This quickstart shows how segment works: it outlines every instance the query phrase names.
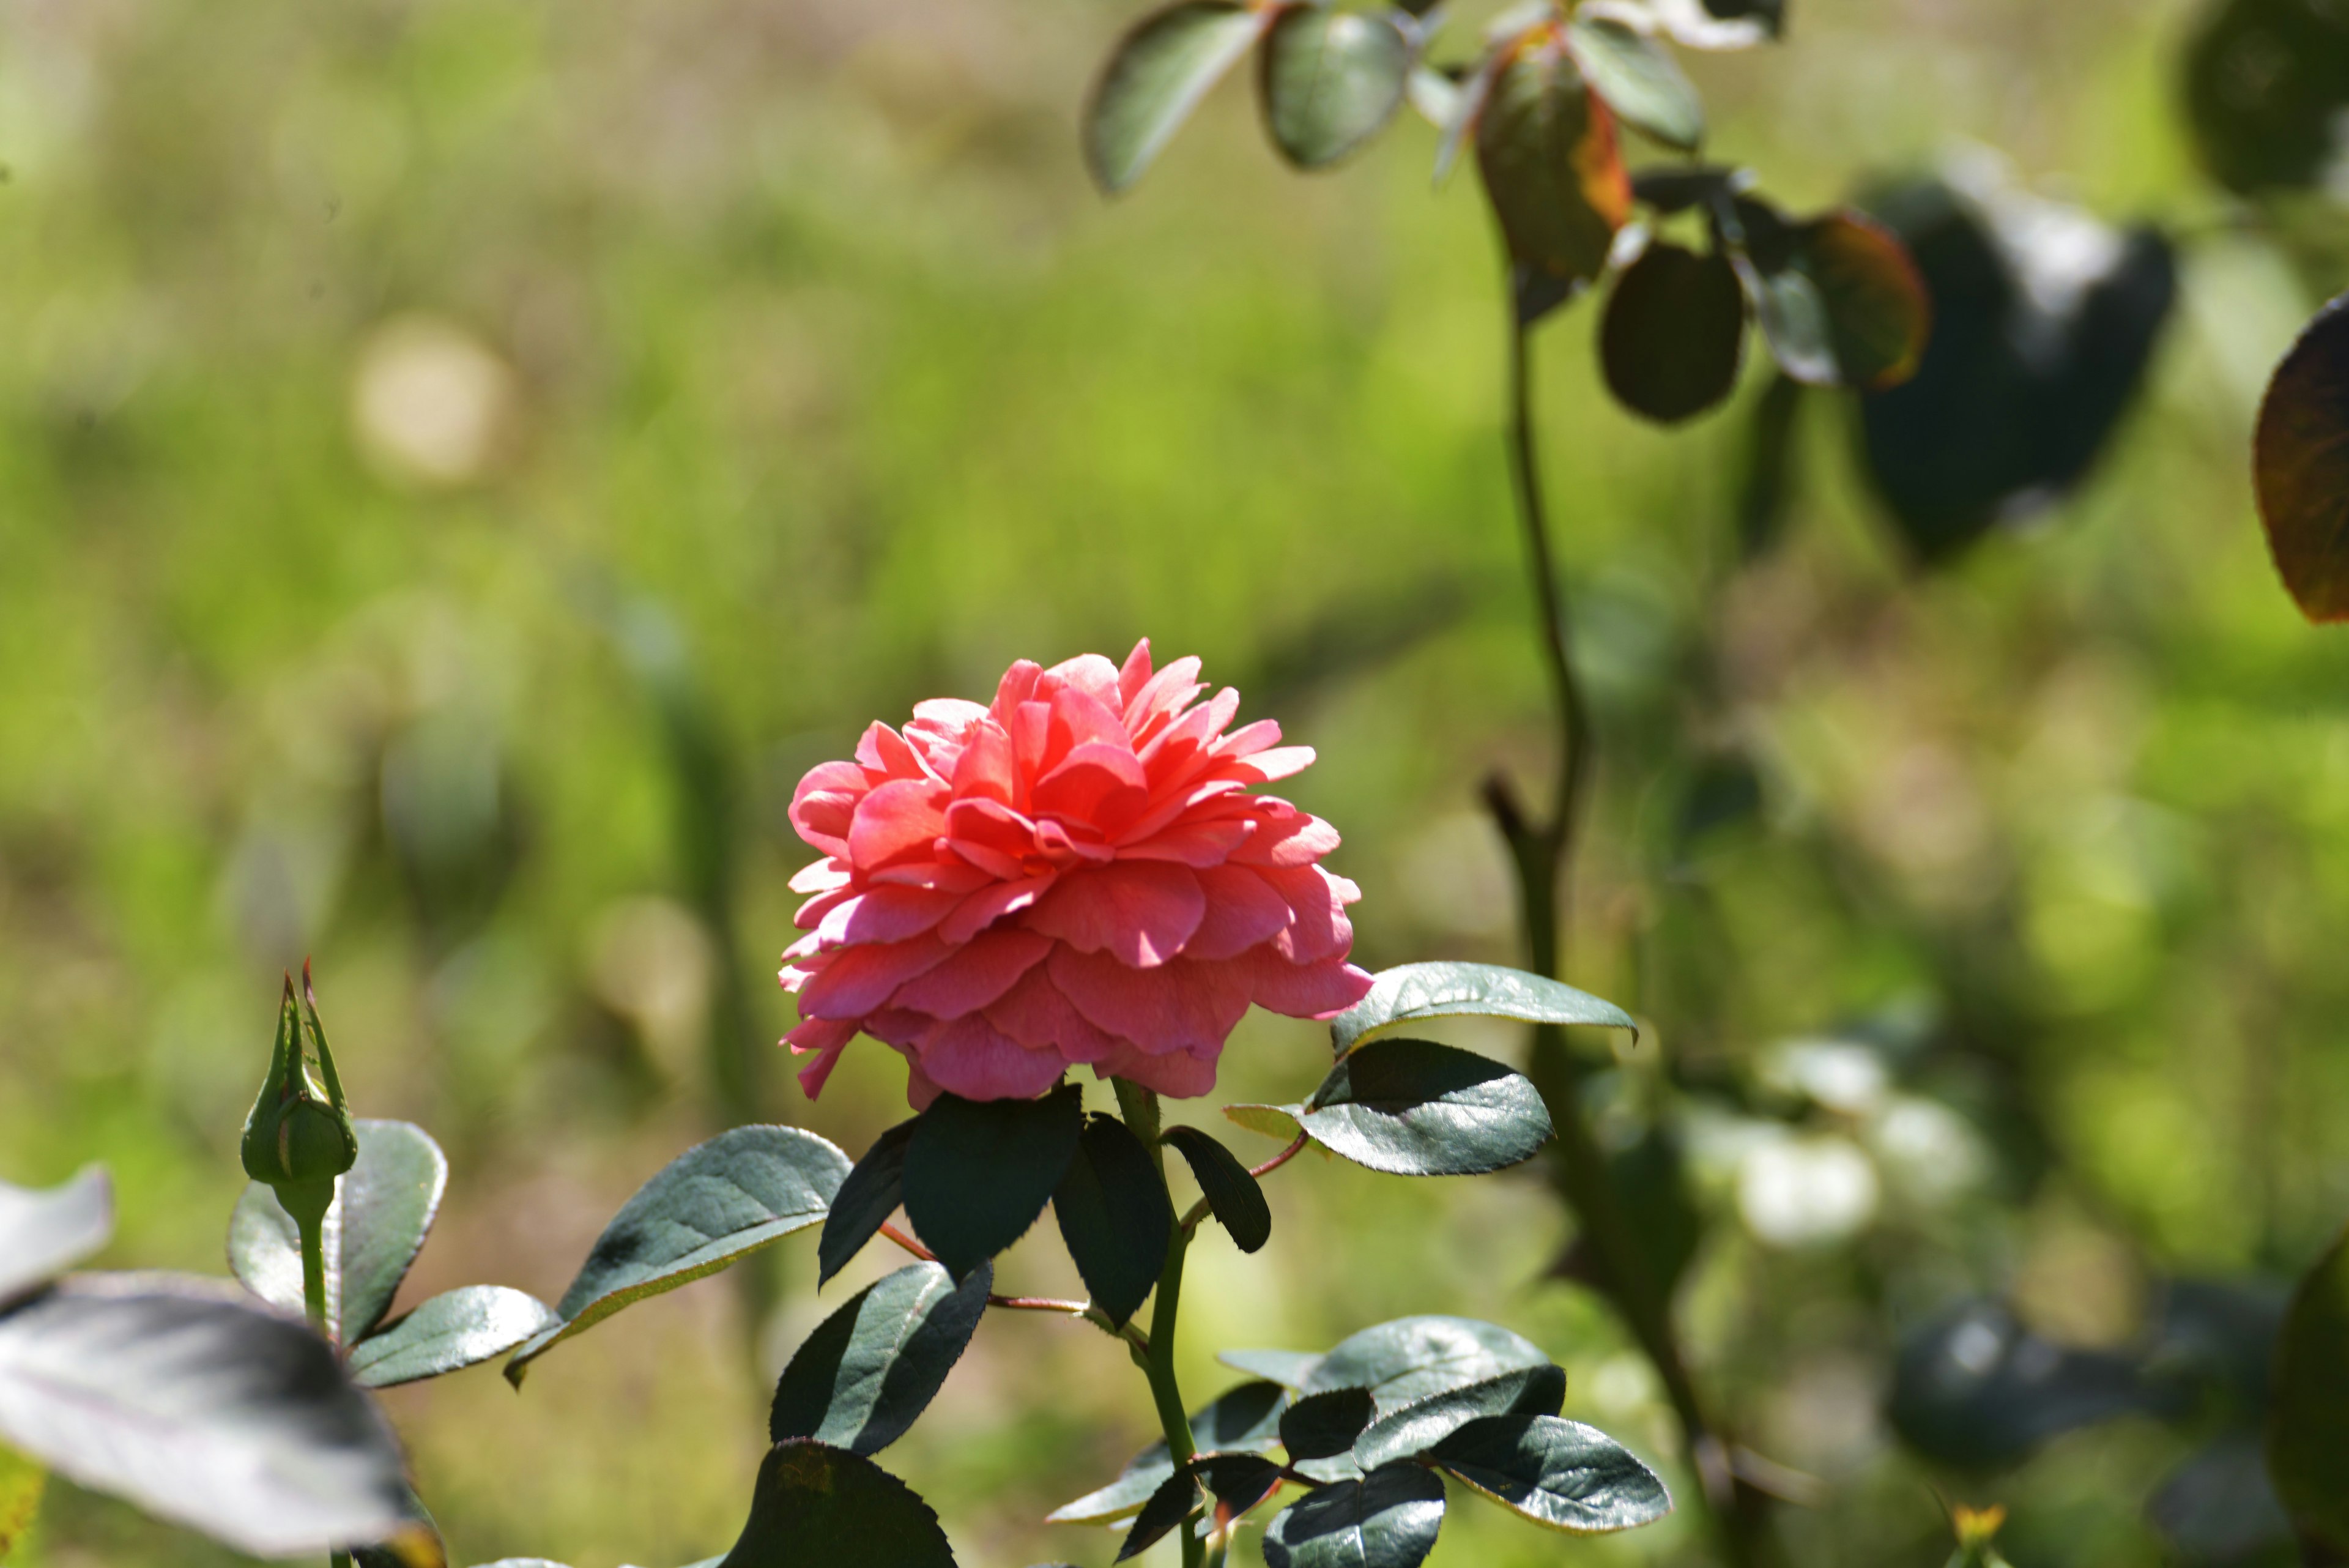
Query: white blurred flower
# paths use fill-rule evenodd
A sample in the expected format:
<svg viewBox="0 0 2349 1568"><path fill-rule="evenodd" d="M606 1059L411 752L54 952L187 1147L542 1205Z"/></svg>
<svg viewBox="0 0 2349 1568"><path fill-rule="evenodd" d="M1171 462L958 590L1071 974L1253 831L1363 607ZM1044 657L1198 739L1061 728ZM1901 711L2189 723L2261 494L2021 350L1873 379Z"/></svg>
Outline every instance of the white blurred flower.
<svg viewBox="0 0 2349 1568"><path fill-rule="evenodd" d="M484 478L500 455L511 431L517 400L515 379L508 364L465 330L443 319L406 316L378 327L361 349L352 385L351 415L355 439L372 466L392 483L425 489L454 489Z"/></svg>
<svg viewBox="0 0 2349 1568"><path fill-rule="evenodd" d="M1880 1056L1867 1046L1850 1042L1829 1040L1802 1040L1785 1044L1773 1052L1764 1069L1765 1077L1781 1088L1801 1094L1826 1109L1850 1116L1866 1116L1882 1106L1889 1086L1889 1075Z"/></svg>
<svg viewBox="0 0 2349 1568"><path fill-rule="evenodd" d="M1942 1206L1964 1195L1980 1182L1988 1169L1989 1157L1979 1134L1966 1118L1940 1102L1921 1097L1896 1096L1868 1130L1868 1141L1891 1183L1905 1195L1928 1207Z"/></svg>
<svg viewBox="0 0 2349 1568"><path fill-rule="evenodd" d="M1876 1215L1881 1196L1876 1167L1862 1147L1840 1135L1797 1137L1792 1135L1759 1143L1747 1153L1738 1171L1738 1209L1749 1231L1765 1245L1785 1248L1824 1246L1847 1240L1863 1229Z"/></svg>

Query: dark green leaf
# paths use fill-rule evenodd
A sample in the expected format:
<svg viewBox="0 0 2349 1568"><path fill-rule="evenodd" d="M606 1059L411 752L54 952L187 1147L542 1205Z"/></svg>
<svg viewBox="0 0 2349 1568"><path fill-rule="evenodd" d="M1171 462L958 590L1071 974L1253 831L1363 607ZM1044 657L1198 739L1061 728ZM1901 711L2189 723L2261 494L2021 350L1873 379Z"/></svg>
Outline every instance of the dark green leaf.
<svg viewBox="0 0 2349 1568"><path fill-rule="evenodd" d="M1888 1415L1900 1437L1925 1457L1956 1467L1981 1469L2013 1464L2061 1433L2131 1415L2158 1414L2176 1407L2177 1392L2147 1379L2136 1359L2113 1353L2065 1348L2032 1334L2002 1303L1971 1302L1923 1325L1904 1338L1897 1355Z"/></svg>
<svg viewBox="0 0 2349 1568"><path fill-rule="evenodd" d="M829 1282L879 1231L901 1202L905 1150L919 1122L918 1116L899 1123L879 1136L841 1185L827 1215L819 1241L819 1285Z"/></svg>
<svg viewBox="0 0 2349 1568"><path fill-rule="evenodd" d="M1282 9L1266 36L1258 83L1268 128L1277 147L1295 166L1313 170L1335 163L1382 129L1401 105L1418 51L1416 30L1392 13L1338 10L1326 4L1306 3Z"/></svg>
<svg viewBox="0 0 2349 1568"><path fill-rule="evenodd" d="M1570 288L1596 278L1605 267L1616 232L1629 217L1630 194L1609 110L1592 94L1559 36L1543 29L1519 44L1498 74L1476 121L1477 150L1485 188L1512 257L1518 265Z"/></svg>
<svg viewBox="0 0 2349 1568"><path fill-rule="evenodd" d="M1632 1017L1615 1005L1561 983L1514 969L1483 964L1443 961L1409 964L1379 972L1365 999L1330 1023L1335 1051L1341 1056L1371 1035L1406 1023L1444 1016L1492 1016L1564 1025L1591 1025L1637 1030Z"/></svg>
<svg viewBox="0 0 2349 1568"><path fill-rule="evenodd" d="M1485 1417L1461 1427L1429 1451L1428 1459L1532 1521L1569 1533L1608 1533L1650 1523L1672 1511L1672 1502L1661 1481L1628 1450L1597 1429L1549 1415Z"/></svg>
<svg viewBox="0 0 2349 1568"><path fill-rule="evenodd" d="M779 1381L771 1413L770 1436L774 1442L804 1436L866 1456L877 1452L902 1435L929 1404L968 1345L985 1309L992 1282L992 1267L984 1263L958 1288L942 1265L921 1262L896 1272L862 1291L825 1321L796 1351Z"/></svg>
<svg viewBox="0 0 2349 1568"><path fill-rule="evenodd" d="M448 1162L436 1143L420 1127L400 1121L359 1119L354 1123L358 1140L357 1163L342 1178L324 1226L327 1303L344 1344L355 1343L381 1322L435 1220L447 1184ZM254 1294L293 1314L304 1312L298 1228L266 1185L250 1183L232 1218L228 1252L231 1268Z"/></svg>
<svg viewBox="0 0 2349 1568"><path fill-rule="evenodd" d="M1287 1407L1287 1391L1276 1383L1259 1381L1237 1386L1189 1417L1195 1449L1202 1453L1266 1451L1277 1444L1280 1412ZM1113 1484L1071 1503L1049 1515L1049 1522L1107 1523L1131 1517L1174 1470L1169 1451L1162 1440L1134 1456Z"/></svg>
<svg viewBox="0 0 2349 1568"><path fill-rule="evenodd" d="M2335 1241L2300 1282L2288 1310L2277 1351L2267 1434L2268 1461L2278 1496L2302 1536L2323 1543L2336 1553L2349 1553L2349 1234Z"/></svg>
<svg viewBox="0 0 2349 1568"><path fill-rule="evenodd" d="M1620 403L1643 417L1664 423L1681 422L1721 403L1735 386L1745 341L1746 301L1734 267L1723 254L1702 255L1666 242L1654 242L1615 282L1602 323L1599 351L1608 386Z"/></svg>
<svg viewBox="0 0 2349 1568"><path fill-rule="evenodd" d="M1243 1252L1253 1253L1264 1247L1270 1235L1271 1215L1260 1185L1236 1156L1212 1136L1195 1127L1177 1125L1165 1129L1164 1139L1183 1155L1214 1214Z"/></svg>
<svg viewBox="0 0 2349 1568"><path fill-rule="evenodd" d="M1798 420L1804 400L1804 385L1781 372L1775 374L1754 407L1745 446L1737 505L1739 540L1745 559L1754 560L1768 553L1782 536L1797 482Z"/></svg>
<svg viewBox="0 0 2349 1568"><path fill-rule="evenodd" d="M434 1297L359 1343L350 1351L349 1365L355 1379L364 1386L380 1388L435 1376L478 1364L502 1354L561 1321L551 1308L524 1293L499 1286L481 1285L460 1288Z"/></svg>
<svg viewBox="0 0 2349 1568"><path fill-rule="evenodd" d="M719 1568L954 1568L954 1554L932 1509L904 1483L863 1456L807 1439L796 1438L776 1443L761 1466L749 1521Z"/></svg>
<svg viewBox="0 0 2349 1568"><path fill-rule="evenodd" d="M1171 1532L1184 1525L1200 1511L1199 1485L1195 1478L1187 1472L1172 1474L1143 1502L1115 1560L1122 1563L1140 1554Z"/></svg>
<svg viewBox="0 0 2349 1568"><path fill-rule="evenodd" d="M1473 1053L1423 1041L1388 1038L1360 1047L1339 1062L1313 1096L1301 1120L1316 1141L1348 1159L1381 1172L1416 1176L1470 1175L1504 1168L1530 1158L1553 1136L1548 1112L1537 1090L1523 1075Z"/></svg>
<svg viewBox="0 0 2349 1568"><path fill-rule="evenodd" d="M1552 1364L1516 1370L1407 1404L1373 1422L1353 1443L1353 1458L1365 1471L1417 1456L1470 1421L1486 1417L1515 1415L1557 1415L1562 1406L1567 1382L1565 1372Z"/></svg>
<svg viewBox="0 0 2349 1568"><path fill-rule="evenodd" d="M1270 1495L1282 1480L1281 1467L1268 1459L1253 1455L1220 1455L1205 1457L1195 1462L1195 1470L1202 1477L1216 1502L1236 1518L1247 1512Z"/></svg>
<svg viewBox="0 0 2349 1568"><path fill-rule="evenodd" d="M2349 107L2349 16L2325 0L2220 0L2187 51L2187 115L2203 161L2219 182L2240 193L2309 188L2327 183L2337 167L2341 116Z"/></svg>
<svg viewBox="0 0 2349 1568"><path fill-rule="evenodd" d="M45 1190L26 1189L0 1182L0 1304L45 1283L103 1247L113 1231L111 1180L101 1168L91 1166L60 1187Z"/></svg>
<svg viewBox="0 0 2349 1568"><path fill-rule="evenodd" d="M1357 1480L1318 1488L1272 1519L1261 1547L1268 1568L1414 1568L1433 1551L1445 1508L1443 1484L1433 1474L1416 1465L1391 1466Z"/></svg>
<svg viewBox="0 0 2349 1568"><path fill-rule="evenodd" d="M1320 1355L1286 1351L1241 1349L1222 1352L1216 1358L1226 1366L1292 1389L1302 1388L1324 1358Z"/></svg>
<svg viewBox="0 0 2349 1568"><path fill-rule="evenodd" d="M2259 506L2272 557L2288 590L2311 621L2327 623L2349 619L2349 295L2320 312L2275 371L2261 409L2253 453Z"/></svg>
<svg viewBox="0 0 2349 1568"><path fill-rule="evenodd" d="M1293 1462L1324 1459L1349 1452L1373 1416L1374 1398L1368 1387L1350 1387L1328 1390L1298 1399L1281 1415L1280 1438Z"/></svg>
<svg viewBox="0 0 2349 1568"><path fill-rule="evenodd" d="M1671 163L1640 168L1632 176L1633 199L1664 215L1670 215L1738 194L1752 186L1753 171L1736 166Z"/></svg>
<svg viewBox="0 0 2349 1568"><path fill-rule="evenodd" d="M1624 121L1671 149L1693 153L1705 135L1704 113L1695 90L1668 52L1649 36L1614 18L1583 16L1568 25L1567 42L1593 91Z"/></svg>
<svg viewBox="0 0 2349 1568"><path fill-rule="evenodd" d="M1084 116L1086 158L1095 181L1106 193L1119 193L1137 181L1212 87L1246 54L1270 24L1277 12L1223 0L1181 0L1146 16L1119 41L1094 88Z"/></svg>
<svg viewBox="0 0 2349 1568"><path fill-rule="evenodd" d="M407 1493L397 1441L371 1402L348 1381L331 1349L308 1329L200 1281L149 1276L93 1276L66 1282L0 1316L0 1439L83 1486L114 1494L257 1557L308 1555L393 1535L404 1523Z"/></svg>
<svg viewBox="0 0 2349 1568"><path fill-rule="evenodd" d="M1020 1238L1040 1216L1075 1157L1082 1121L1081 1091L1065 1083L1040 1099L974 1102L943 1093L918 1119L905 1155L903 1202L918 1236L959 1280Z"/></svg>
<svg viewBox="0 0 2349 1568"><path fill-rule="evenodd" d="M1097 1306L1122 1325L1146 1300L1164 1265L1174 1220L1164 1179L1150 1152L1121 1121L1112 1116L1085 1116L1076 1149L1051 1198L1062 1239Z"/></svg>
<svg viewBox="0 0 2349 1568"><path fill-rule="evenodd" d="M528 1365L554 1345L641 1299L667 1292L724 1268L760 1248L821 1221L850 1168L845 1156L827 1140L796 1128L755 1125L731 1129L688 1151L646 1183L609 1223L555 1310L564 1321L527 1341L508 1363L504 1375L518 1386Z"/></svg>
<svg viewBox="0 0 2349 1568"><path fill-rule="evenodd" d="M1366 1387L1372 1391L1381 1417L1421 1399L1519 1370L1550 1366L1549 1358L1528 1341L1500 1325L1453 1316L1422 1315L1390 1321L1361 1331L1347 1338L1324 1356L1307 1380L1302 1392L1309 1394L1340 1387Z"/></svg>

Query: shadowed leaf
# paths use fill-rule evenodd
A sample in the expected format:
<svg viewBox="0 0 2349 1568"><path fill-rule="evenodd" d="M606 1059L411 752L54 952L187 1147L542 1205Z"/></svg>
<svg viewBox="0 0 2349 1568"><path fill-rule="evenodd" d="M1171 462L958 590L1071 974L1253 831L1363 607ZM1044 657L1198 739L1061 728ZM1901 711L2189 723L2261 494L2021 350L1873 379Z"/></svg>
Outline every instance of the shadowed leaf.
<svg viewBox="0 0 2349 1568"><path fill-rule="evenodd" d="M1365 1470L1419 1455L1469 1421L1490 1416L1558 1414L1568 1384L1564 1371L1552 1364L1522 1368L1415 1401L1379 1418L1360 1435L1353 1445L1354 1460Z"/></svg>
<svg viewBox="0 0 2349 1568"><path fill-rule="evenodd" d="M861 1455L806 1439L795 1438L775 1444L761 1466L749 1521L732 1550L721 1560L720 1568L954 1568L955 1559L933 1510L903 1482Z"/></svg>
<svg viewBox="0 0 2349 1568"><path fill-rule="evenodd" d="M1116 1117L1093 1114L1086 1117L1074 1153L1051 1199L1063 1241L1097 1306L1122 1325L1148 1297L1164 1264L1174 1220L1164 1181L1148 1148Z"/></svg>
<svg viewBox="0 0 2349 1568"><path fill-rule="evenodd" d="M1327 1390L1297 1400L1282 1414L1279 1429L1282 1442L1293 1461L1318 1459L1350 1452L1357 1438L1372 1419L1374 1398L1368 1388L1349 1387Z"/></svg>
<svg viewBox="0 0 2349 1568"><path fill-rule="evenodd" d="M1252 1253L1261 1249L1269 1239L1272 1216L1257 1179L1223 1144L1200 1129L1185 1125L1167 1127L1164 1138L1183 1155L1213 1212L1243 1252Z"/></svg>
<svg viewBox="0 0 2349 1568"><path fill-rule="evenodd" d="M1282 154L1300 169L1319 169L1337 162L1383 128L1402 103L1418 52L1415 26L1392 13L1339 10L1322 4L1303 4L1282 10L1266 36L1258 86L1268 129Z"/></svg>
<svg viewBox="0 0 2349 1568"><path fill-rule="evenodd" d="M2187 50L2186 114L2203 163L2222 184L2240 193L2308 188L2326 182L2338 164L2342 112L2349 108L2349 14L2323 0L2220 0Z"/></svg>
<svg viewBox="0 0 2349 1568"><path fill-rule="evenodd" d="M1217 1358L1223 1365L1292 1389L1302 1388L1323 1358L1320 1355L1275 1350L1239 1349L1221 1352Z"/></svg>
<svg viewBox="0 0 2349 1568"><path fill-rule="evenodd" d="M904 1206L919 1237L958 1280L1018 1240L1041 1214L1075 1156L1082 1120L1081 1090L1066 1083L1040 1100L971 1101L942 1094L919 1118L905 1151Z"/></svg>
<svg viewBox="0 0 2349 1568"><path fill-rule="evenodd" d="M1652 243L1616 282L1608 301L1600 334L1600 356L1608 385L1618 400L1644 418L1665 423L1681 422L1721 403L1735 386L1745 342L1746 300L1734 267L1724 254L1702 255L1665 242Z"/></svg>
<svg viewBox="0 0 2349 1568"><path fill-rule="evenodd" d="M826 1217L819 1242L819 1285L828 1282L872 1239L901 1203L905 1148L920 1118L909 1118L881 1134L842 1183Z"/></svg>
<svg viewBox="0 0 2349 1568"><path fill-rule="evenodd" d="M1089 168L1100 187L1111 195L1126 190L1139 179L1214 85L1246 54L1270 24L1275 12L1222 0L1179 0L1144 18L1119 40L1095 88L1084 116L1084 147Z"/></svg>
<svg viewBox="0 0 2349 1568"><path fill-rule="evenodd" d="M1115 1560L1123 1563L1139 1554L1196 1515L1200 1509L1198 1480L1187 1472L1171 1473L1149 1496L1138 1512Z"/></svg>
<svg viewBox="0 0 2349 1568"><path fill-rule="evenodd" d="M1615 234L1630 215L1630 182L1619 155L1610 112L1592 93L1559 36L1544 31L1519 44L1498 74L1475 121L1476 143L1485 186L1513 259L1522 266L1570 289L1588 283L1604 269Z"/></svg>
<svg viewBox="0 0 2349 1568"><path fill-rule="evenodd" d="M1357 1480L1346 1480L1317 1489L1273 1518L1261 1545L1267 1568L1414 1568L1433 1551L1445 1510L1442 1480L1420 1466L1390 1466Z"/></svg>
<svg viewBox="0 0 2349 1568"><path fill-rule="evenodd" d="M985 1309L992 1282L992 1266L982 1264L958 1288L942 1265L920 1262L885 1277L852 1298L802 1343L780 1377L771 1412L770 1439L810 1438L864 1455L876 1453L904 1434L929 1404L968 1345Z"/></svg>
<svg viewBox="0 0 2349 1568"><path fill-rule="evenodd" d="M2288 1309L2276 1355L2267 1434L2268 1463L2279 1498L2302 1536L2321 1542L2336 1553L2349 1553L2349 1234L2335 1241L2300 1282Z"/></svg>
<svg viewBox="0 0 2349 1568"><path fill-rule="evenodd" d="M1189 1417L1195 1450L1204 1453L1263 1452L1278 1444L1279 1415L1288 1406L1288 1391L1276 1383L1258 1381L1237 1386ZM1116 1482L1053 1511L1047 1521L1057 1523L1112 1523L1133 1516L1174 1471L1170 1454L1163 1440L1141 1451L1125 1466Z"/></svg>
<svg viewBox="0 0 2349 1568"><path fill-rule="evenodd" d="M1808 384L1878 391L1907 379L1916 369L1929 337L1930 307L1922 279L1901 243L1880 224L1852 213L1839 212L1794 224L1763 202L1742 198L1734 204L1744 235L1737 265L1772 352L1787 376Z"/></svg>

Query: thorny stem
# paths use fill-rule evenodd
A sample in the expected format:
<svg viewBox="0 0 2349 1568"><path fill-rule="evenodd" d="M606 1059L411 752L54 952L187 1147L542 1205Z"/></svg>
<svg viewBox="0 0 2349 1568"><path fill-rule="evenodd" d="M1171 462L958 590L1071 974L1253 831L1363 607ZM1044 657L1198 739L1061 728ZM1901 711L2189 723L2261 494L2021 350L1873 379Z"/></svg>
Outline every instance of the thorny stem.
<svg viewBox="0 0 2349 1568"><path fill-rule="evenodd" d="M1529 359L1530 327L1515 314L1513 290L1508 362L1510 472L1534 584L1538 637L1552 689L1559 750L1557 775L1547 819L1529 818L1505 778L1496 775L1486 784L1486 800L1510 850L1519 887L1527 967L1552 979L1562 970L1577 835L1595 760L1595 741L1572 658L1568 607L1559 585L1537 461ZM1648 1273L1599 1145L1580 1107L1580 1069L1556 1025L1536 1028L1530 1075L1544 1096L1557 1132L1556 1182L1588 1240L1602 1290L1627 1323L1664 1385L1731 1564L1747 1568L1760 1558L1759 1519L1740 1507L1727 1447L1712 1428L1680 1350L1667 1298Z"/></svg>

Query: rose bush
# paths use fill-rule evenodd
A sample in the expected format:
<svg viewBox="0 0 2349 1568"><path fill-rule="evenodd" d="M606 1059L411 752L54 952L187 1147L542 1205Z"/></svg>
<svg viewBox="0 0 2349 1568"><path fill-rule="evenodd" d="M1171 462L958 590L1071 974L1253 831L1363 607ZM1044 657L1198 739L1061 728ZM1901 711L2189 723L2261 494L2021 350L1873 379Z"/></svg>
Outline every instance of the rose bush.
<svg viewBox="0 0 2349 1568"><path fill-rule="evenodd" d="M1266 719L1232 730L1240 697L1228 687L1205 701L1196 657L1154 670L1146 639L1119 666L1091 653L1046 669L1022 659L1006 672L990 705L952 699L920 702L902 732L874 722L852 761L821 763L799 783L790 817L802 838L823 854L791 884L808 898L781 980L798 998L802 1022L786 1036L794 1052L814 1056L800 1079L812 1096L860 1031L894 1045L911 1064L908 1097L918 1109L944 1090L971 1100L1032 1097L1079 1064L1179 1098L1209 1093L1224 1043L1252 1002L1291 1016L1329 1019L1362 998L1371 978L1349 962L1355 885L1319 864L1340 841L1330 825L1260 789L1311 763L1311 748L1280 746L1280 727Z"/></svg>

